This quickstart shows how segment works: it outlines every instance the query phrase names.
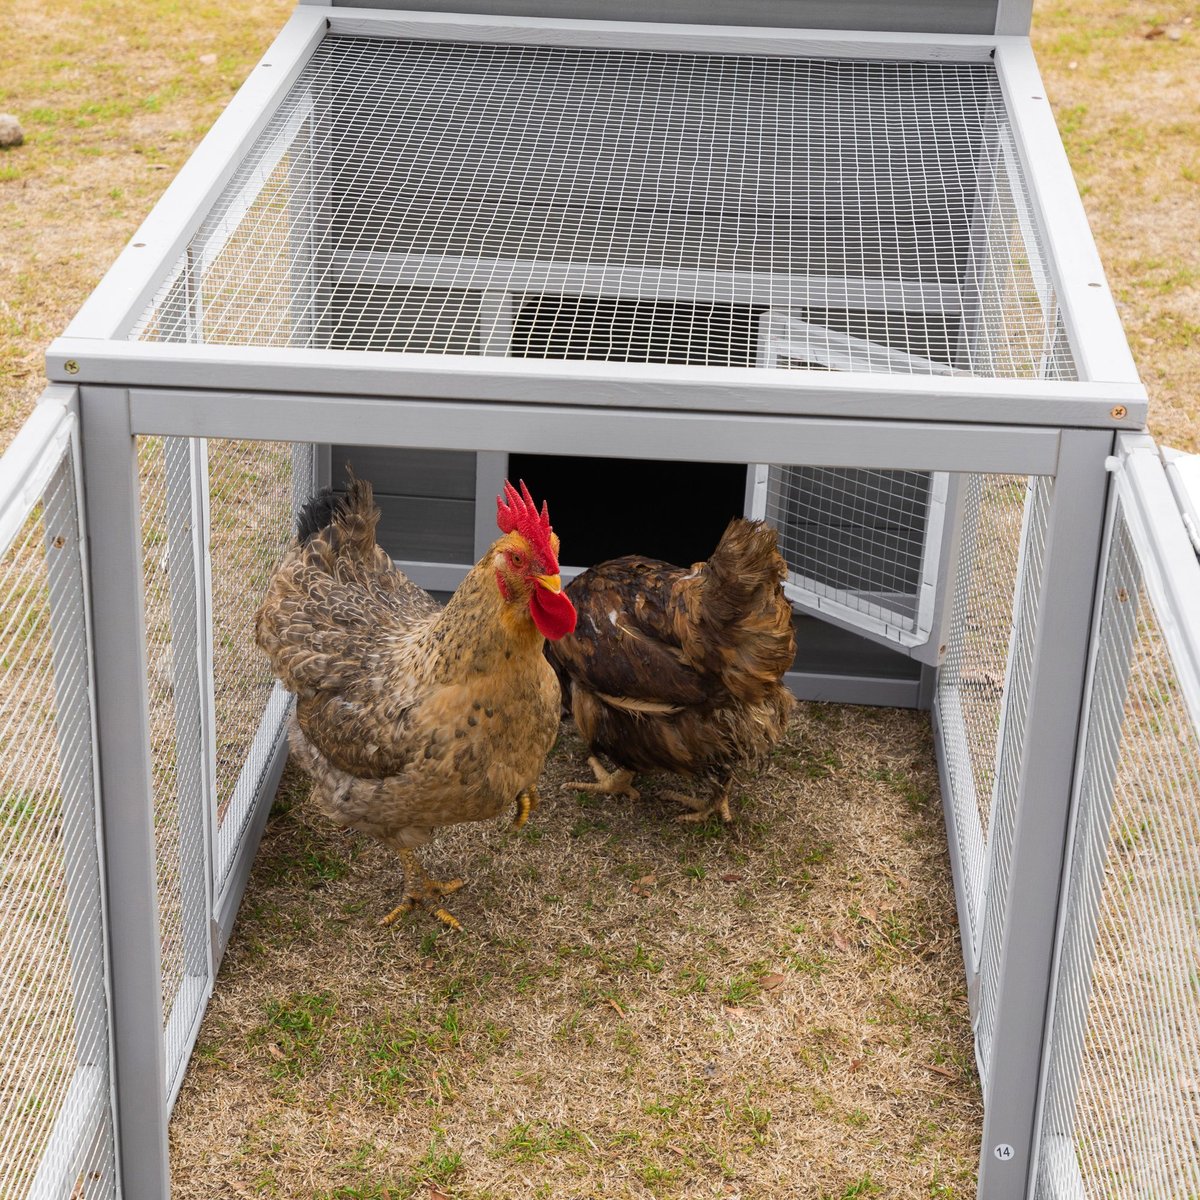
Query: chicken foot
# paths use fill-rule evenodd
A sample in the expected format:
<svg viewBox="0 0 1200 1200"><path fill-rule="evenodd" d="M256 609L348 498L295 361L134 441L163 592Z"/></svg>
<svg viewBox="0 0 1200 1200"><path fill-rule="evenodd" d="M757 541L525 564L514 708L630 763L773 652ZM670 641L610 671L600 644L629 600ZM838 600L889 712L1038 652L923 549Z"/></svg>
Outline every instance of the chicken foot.
<svg viewBox="0 0 1200 1200"><path fill-rule="evenodd" d="M619 768L611 772L606 769L597 757L591 755L588 760L595 777L596 782L578 782L568 783L566 787L579 791L607 795L623 795L634 801L639 800L640 792L633 787L634 773L627 769Z"/></svg>
<svg viewBox="0 0 1200 1200"><path fill-rule="evenodd" d="M538 807L540 800L536 787L530 787L519 794L516 799L517 812L511 826L512 830L519 830L526 822L530 814Z"/></svg>
<svg viewBox="0 0 1200 1200"><path fill-rule="evenodd" d="M696 823L704 821L715 812L719 815L722 822L731 823L733 819L729 804L729 795L732 783L732 777L717 782L709 796L704 798L673 790L660 791L659 796L681 803L693 811L679 815L676 819L681 822Z"/></svg>
<svg viewBox="0 0 1200 1200"><path fill-rule="evenodd" d="M401 903L378 921L379 926L389 926L403 915L431 901L435 901L460 889L463 885L463 879L444 881L432 880L426 873L412 849L403 848L398 851L404 866L404 893ZM435 917L453 929L462 929L461 922L439 904L432 912Z"/></svg>

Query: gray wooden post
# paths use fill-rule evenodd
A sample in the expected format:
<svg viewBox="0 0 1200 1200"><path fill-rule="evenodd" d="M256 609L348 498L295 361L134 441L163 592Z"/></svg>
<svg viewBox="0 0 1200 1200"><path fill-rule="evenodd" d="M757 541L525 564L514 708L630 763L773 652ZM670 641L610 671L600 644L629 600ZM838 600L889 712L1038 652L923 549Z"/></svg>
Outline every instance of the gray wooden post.
<svg viewBox="0 0 1200 1200"><path fill-rule="evenodd" d="M1112 448L1112 435L1102 431L1066 430L1062 435L1054 492L1047 520L1045 550L1013 839L1010 880L1002 929L997 1009L986 1084L978 1195L981 1200L1024 1200L1030 1193L1034 1132L1065 858L1096 586L1099 577L1108 481L1104 463Z"/></svg>
<svg viewBox="0 0 1200 1200"><path fill-rule="evenodd" d="M83 388L81 410L85 510L92 568L90 582L94 636L101 813L109 921L114 1061L114 1099L119 1171L124 1200L161 1200L169 1194L166 1080L161 989L161 957L156 882L137 459L125 389Z"/></svg>

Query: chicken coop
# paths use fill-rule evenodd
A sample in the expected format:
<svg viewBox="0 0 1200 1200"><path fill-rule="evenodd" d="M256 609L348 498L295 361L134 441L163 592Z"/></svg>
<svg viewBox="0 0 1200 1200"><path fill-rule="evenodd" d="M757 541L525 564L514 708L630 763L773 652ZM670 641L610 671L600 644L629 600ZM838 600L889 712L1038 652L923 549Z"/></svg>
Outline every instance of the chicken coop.
<svg viewBox="0 0 1200 1200"><path fill-rule="evenodd" d="M1143 432L1147 407L1030 48L1028 0L841 0L425 0L418 12L381 0L365 8L303 2L47 358L50 388L0 465L4 600L4 910L0 1194L15 1197L167 1197L167 1125L283 766L290 703L253 647L253 613L303 500L352 469L373 481L383 512L380 541L420 585L450 592L494 536L494 497L503 478L523 478L551 504L566 573L632 550L686 563L706 557L731 515L763 517L778 530L801 647L788 681L802 699L931 709L984 1111L977 1194L989 1200L1194 1196L1199 1189L1200 957L1200 492L1194 460L1162 453Z"/></svg>

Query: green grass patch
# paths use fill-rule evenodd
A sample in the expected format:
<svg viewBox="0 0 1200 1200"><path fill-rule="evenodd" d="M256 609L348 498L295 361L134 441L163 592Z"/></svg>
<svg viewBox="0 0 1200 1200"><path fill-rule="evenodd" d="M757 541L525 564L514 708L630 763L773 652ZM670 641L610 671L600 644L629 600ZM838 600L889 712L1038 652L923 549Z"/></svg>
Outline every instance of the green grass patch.
<svg viewBox="0 0 1200 1200"><path fill-rule="evenodd" d="M256 1039L274 1048L272 1055L279 1071L301 1076L320 1062L326 1055L329 1025L338 1010L332 993L324 991L318 993L293 993L285 999L269 1001L266 1005L266 1022L255 1031Z"/></svg>

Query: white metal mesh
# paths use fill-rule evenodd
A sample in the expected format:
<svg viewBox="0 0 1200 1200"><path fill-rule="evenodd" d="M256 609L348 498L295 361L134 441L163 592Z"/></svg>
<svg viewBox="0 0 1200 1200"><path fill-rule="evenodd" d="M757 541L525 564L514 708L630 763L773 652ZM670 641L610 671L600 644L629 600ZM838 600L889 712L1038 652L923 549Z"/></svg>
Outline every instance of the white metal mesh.
<svg viewBox="0 0 1200 1200"><path fill-rule="evenodd" d="M115 1196L110 1094L105 940L99 878L88 635L73 462L67 445L31 513L0 513L20 523L0 559L0 894L0 1112L0 1196Z"/></svg>
<svg viewBox="0 0 1200 1200"><path fill-rule="evenodd" d="M177 1080L186 1059L195 1017L203 1000L207 974L208 918L204 813L205 771L201 715L200 638L193 493L195 467L191 440L183 438L142 438L139 447L151 761L167 1068L169 1082Z"/></svg>
<svg viewBox="0 0 1200 1200"><path fill-rule="evenodd" d="M1141 548L1118 507L1109 555L1094 668L1052 1038L1037 1195L1048 1199L1070 1196L1127 1200L1190 1200L1200 1194L1200 727L1187 705L1164 625L1179 627L1179 615L1160 610L1146 586Z"/></svg>
<svg viewBox="0 0 1200 1200"><path fill-rule="evenodd" d="M1005 362L1011 359L1041 366L1035 373L1047 378L1056 377L1067 342L1045 262L1037 252L1037 239L1025 200L1019 193L1020 181L1012 130L1002 122L985 136L979 165L980 189L976 197L975 242L967 260L964 283L968 301L964 315L957 363L978 375L1006 375Z"/></svg>
<svg viewBox="0 0 1200 1200"><path fill-rule="evenodd" d="M272 573L294 533L295 506L313 491L313 458L311 446L286 443L215 440L207 442L211 594L212 666L214 692L218 834L216 882L220 888L259 794L259 785L283 733L288 704L285 693L276 687L268 662L254 644L254 616Z"/></svg>
<svg viewBox="0 0 1200 1200"><path fill-rule="evenodd" d="M971 475L964 490L961 539L951 601L950 627L938 680L937 700L953 824L958 844L954 849L962 870L967 935L978 954L982 935L990 833L1005 705L1021 714L1027 697L1026 669L1009 670L1014 648L1027 653L1032 626L1017 637L1018 617L1031 621L1034 614L1020 602L1029 573L1022 570L1022 534L1037 529L1029 518L1033 495L1050 491L1048 481L996 475ZM1015 738L1021 726L1014 724L1010 730Z"/></svg>
<svg viewBox="0 0 1200 1200"><path fill-rule="evenodd" d="M927 473L907 471L853 470L789 466L768 468L766 518L779 532L779 548L789 568L789 583L794 587L913 632L917 627L919 592L924 573L931 479Z"/></svg>
<svg viewBox="0 0 1200 1200"><path fill-rule="evenodd" d="M312 485L312 450L308 445L145 437L139 441L149 700L168 1084L178 1084L209 989L211 900L219 893L256 804L263 801L262 781L283 733L288 704L253 642L253 616L271 571L292 534L296 498L309 495Z"/></svg>
<svg viewBox="0 0 1200 1200"><path fill-rule="evenodd" d="M144 340L678 362L939 374L955 370L1005 377L1074 376L1012 138L992 63L883 62L406 41L327 36L247 156L131 334ZM758 319L767 313L766 346L752 354Z"/></svg>

